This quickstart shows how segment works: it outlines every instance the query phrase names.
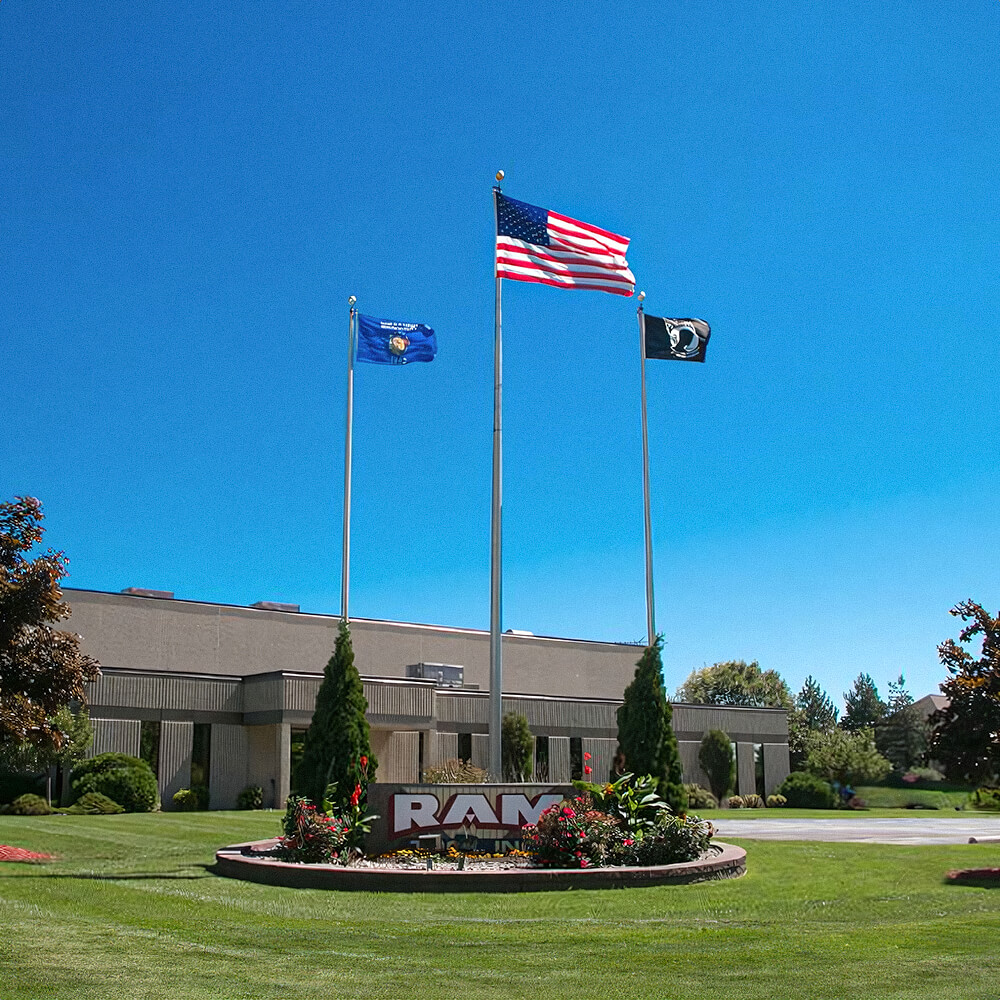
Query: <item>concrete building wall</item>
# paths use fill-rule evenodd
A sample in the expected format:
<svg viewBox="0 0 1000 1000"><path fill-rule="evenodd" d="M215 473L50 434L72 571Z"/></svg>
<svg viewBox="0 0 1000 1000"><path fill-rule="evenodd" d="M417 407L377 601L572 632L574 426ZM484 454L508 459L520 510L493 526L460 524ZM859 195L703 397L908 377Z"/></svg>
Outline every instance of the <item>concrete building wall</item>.
<svg viewBox="0 0 1000 1000"><path fill-rule="evenodd" d="M571 773L570 750L570 741L568 737L549 737L549 780L553 783L566 783L570 781Z"/></svg>
<svg viewBox="0 0 1000 1000"><path fill-rule="evenodd" d="M103 753L112 752L138 756L140 745L140 721L115 719L91 718L93 740L87 756L93 757Z"/></svg>
<svg viewBox="0 0 1000 1000"><path fill-rule="evenodd" d="M290 726L279 724L246 726L248 755L247 764L247 784L258 785L262 788L264 805L270 808L281 808L284 802L280 786L282 766L282 747L289 746L290 736ZM289 734L286 741L285 730ZM287 781L287 766L285 772Z"/></svg>
<svg viewBox="0 0 1000 1000"><path fill-rule="evenodd" d="M66 589L66 597L73 611L68 626L83 636L82 648L106 665L151 670L237 676L278 671L321 672L333 650L338 624L337 617L292 613L176 600ZM580 698L618 697L630 679L641 649L610 643L507 635L503 637L505 688L523 693L559 693L571 691ZM407 665L423 662L450 662L465 667L465 684L489 687L489 633L484 631L359 619L351 622L356 663L362 675L404 678Z"/></svg>
<svg viewBox="0 0 1000 1000"><path fill-rule="evenodd" d="M191 779L191 764L193 737L193 722L183 722L163 721L161 725L158 779L163 809L172 809L172 796L181 789L190 787Z"/></svg>
<svg viewBox="0 0 1000 1000"><path fill-rule="evenodd" d="M210 780L210 809L236 809L239 794L248 784L249 741L246 727L240 725L212 724L211 737Z"/></svg>
<svg viewBox="0 0 1000 1000"><path fill-rule="evenodd" d="M774 793L790 772L789 751L787 744L770 744L763 744L765 783L766 794L770 795Z"/></svg>
<svg viewBox="0 0 1000 1000"><path fill-rule="evenodd" d="M591 775L585 775L586 780L597 782L606 782L609 778L612 765L617 746L617 739L585 739L581 740L583 752L591 754L591 759L584 762L592 767Z"/></svg>
<svg viewBox="0 0 1000 1000"><path fill-rule="evenodd" d="M756 793L756 779L754 749L754 744L740 741L737 745L737 794L746 795Z"/></svg>

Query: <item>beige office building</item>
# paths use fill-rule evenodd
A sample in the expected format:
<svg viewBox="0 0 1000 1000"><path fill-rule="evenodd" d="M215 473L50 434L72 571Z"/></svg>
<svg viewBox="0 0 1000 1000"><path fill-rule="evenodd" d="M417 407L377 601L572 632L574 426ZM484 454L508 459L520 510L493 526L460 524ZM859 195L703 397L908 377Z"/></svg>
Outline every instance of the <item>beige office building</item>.
<svg viewBox="0 0 1000 1000"><path fill-rule="evenodd" d="M310 722L323 671L337 637L338 617L300 613L297 607L264 602L248 607L180 600L167 593L131 589L119 594L65 589L73 613L66 627L82 635L82 648L102 662L102 677L88 688L94 731L93 753L115 751L144 756L154 764L165 809L176 791L200 782L208 786L211 808L231 808L246 785L260 785L267 805L281 805L289 791L293 748ZM380 782L418 782L425 768L448 758L461 757L486 766L490 633L478 630L353 618L351 625L355 660L363 680ZM608 775L616 746L616 712L643 648L633 645L507 633L503 638L504 711L524 714L535 737L535 780L561 783L581 775L584 753L590 753L595 777ZM737 746L738 791L770 793L788 774L787 718L783 710L673 704L673 726L679 742L686 780L708 785L697 763L698 746L705 731L722 728Z"/></svg>

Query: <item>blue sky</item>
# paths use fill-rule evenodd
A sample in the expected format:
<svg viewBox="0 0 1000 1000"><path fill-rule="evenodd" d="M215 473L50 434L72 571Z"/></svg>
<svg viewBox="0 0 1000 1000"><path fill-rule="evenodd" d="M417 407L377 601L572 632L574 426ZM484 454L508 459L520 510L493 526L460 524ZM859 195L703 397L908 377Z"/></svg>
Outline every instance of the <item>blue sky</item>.
<svg viewBox="0 0 1000 1000"><path fill-rule="evenodd" d="M71 556L70 586L108 590L141 585L213 602L294 601L310 612L338 611L347 297L371 315L429 323L438 333L434 364L357 368L351 606L353 615L488 627L493 301L491 180L503 167L507 194L631 236L629 259L651 314L705 317L714 329L707 364L648 364L657 613L670 689L703 662L754 657L798 687L810 672L838 699L861 669L884 685L901 670L918 697L943 679L934 646L958 629L946 610L967 596L1000 607L997 568L996 270L1000 7L994 2L917 4L675 3L506 5L245 5L224 10L184 1L171 5L0 6L0 287L6 418L0 424L0 496L38 495L47 511L48 542ZM634 299L504 283L504 626L592 639L637 640L645 636L637 326Z"/></svg>

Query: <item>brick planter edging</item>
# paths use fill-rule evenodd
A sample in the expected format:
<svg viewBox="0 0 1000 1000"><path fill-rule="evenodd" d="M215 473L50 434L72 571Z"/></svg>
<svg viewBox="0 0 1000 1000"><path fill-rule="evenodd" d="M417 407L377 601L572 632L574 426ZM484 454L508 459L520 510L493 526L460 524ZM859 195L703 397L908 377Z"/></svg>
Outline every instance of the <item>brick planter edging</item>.
<svg viewBox="0 0 1000 1000"><path fill-rule="evenodd" d="M424 869L355 868L326 865L305 865L243 855L243 847L264 851L274 844L274 840L232 845L217 851L214 870L218 875L275 886L349 891L390 892L521 892L575 889L605 889L688 883L739 877L746 873L746 852L743 848L719 842L713 842L713 853L694 861L654 867L612 867L585 869L513 869L494 871Z"/></svg>

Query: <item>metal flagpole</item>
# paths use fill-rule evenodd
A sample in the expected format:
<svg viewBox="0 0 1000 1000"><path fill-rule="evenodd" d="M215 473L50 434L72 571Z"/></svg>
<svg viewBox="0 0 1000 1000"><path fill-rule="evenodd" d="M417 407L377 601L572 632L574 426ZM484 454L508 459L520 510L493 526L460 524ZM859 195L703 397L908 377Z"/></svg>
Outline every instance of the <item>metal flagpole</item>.
<svg viewBox="0 0 1000 1000"><path fill-rule="evenodd" d="M494 410L491 527L491 591L489 721L489 772L494 781L502 781L502 645L501 632L502 610L502 559L501 555L502 521L502 350L501 323L501 279L497 274L495 298L494 391ZM498 208L497 197L500 192L499 184L505 175L502 170L496 173L497 185L494 189L495 222Z"/></svg>
<svg viewBox="0 0 1000 1000"><path fill-rule="evenodd" d="M638 296L639 304L637 311L640 339L641 375L641 410L644 512L647 627L647 644L652 645L655 640L655 625L652 562L652 551L649 472L646 389L644 312L643 307L645 292L641 291Z"/></svg>
<svg viewBox="0 0 1000 1000"><path fill-rule="evenodd" d="M352 295L349 299L349 347L346 404L345 470L344 481L343 532L341 603L341 619L348 622L348 610L350 555L351 472L352 466L353 384L355 347L356 297Z"/></svg>

